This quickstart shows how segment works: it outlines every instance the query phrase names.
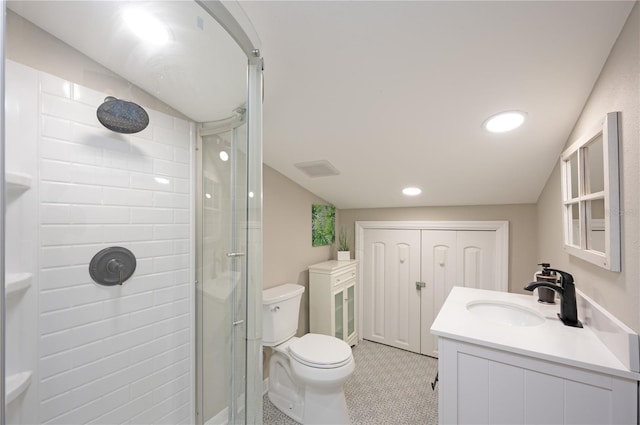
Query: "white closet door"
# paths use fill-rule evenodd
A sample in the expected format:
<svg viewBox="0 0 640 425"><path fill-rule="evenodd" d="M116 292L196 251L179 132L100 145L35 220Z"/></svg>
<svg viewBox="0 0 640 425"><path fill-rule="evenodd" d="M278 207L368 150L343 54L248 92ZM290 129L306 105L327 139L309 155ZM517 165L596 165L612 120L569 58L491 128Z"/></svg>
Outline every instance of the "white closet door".
<svg viewBox="0 0 640 425"><path fill-rule="evenodd" d="M416 282L420 281L420 264L421 258L420 230L401 230L369 229L364 236L363 286L364 318L363 322L364 339L374 341L415 352L420 352L420 320L420 291L416 286Z"/></svg>
<svg viewBox="0 0 640 425"><path fill-rule="evenodd" d="M497 278L496 242L495 237L495 232L491 231L457 231L457 269L456 278L459 286L493 290L501 290Z"/></svg>
<svg viewBox="0 0 640 425"><path fill-rule="evenodd" d="M422 280L426 285L422 293L421 304L422 308L421 353L432 356L438 357L438 348L437 337L430 333L430 328L451 290L455 286L462 286L478 288L499 290L496 281L497 272L495 231L460 231L422 230Z"/></svg>
<svg viewBox="0 0 640 425"><path fill-rule="evenodd" d="M456 250L457 242L457 231L437 230L422 230L422 281L426 283L421 295L422 326L421 331L421 353L431 356L438 357L437 336L430 334L430 328L444 302L452 288L456 285L457 261L457 254Z"/></svg>
<svg viewBox="0 0 640 425"><path fill-rule="evenodd" d="M485 289L501 290L497 281L496 234L494 230L485 231L390 229L365 229L363 240L363 328L363 338L415 352L437 357L437 338L430 333L430 327L454 285ZM417 287L415 282L425 282L424 288Z"/></svg>

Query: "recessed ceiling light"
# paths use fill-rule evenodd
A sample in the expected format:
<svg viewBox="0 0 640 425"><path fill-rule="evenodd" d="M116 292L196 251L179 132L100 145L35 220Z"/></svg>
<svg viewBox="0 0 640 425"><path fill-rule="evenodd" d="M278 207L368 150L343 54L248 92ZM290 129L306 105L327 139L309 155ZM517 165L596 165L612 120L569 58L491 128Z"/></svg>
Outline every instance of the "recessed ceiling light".
<svg viewBox="0 0 640 425"><path fill-rule="evenodd" d="M498 133L510 131L520 126L524 123L526 117L526 113L519 111L506 111L489 117L483 124L484 128L488 131Z"/></svg>
<svg viewBox="0 0 640 425"><path fill-rule="evenodd" d="M227 152L225 151L220 151L219 156L221 160L226 162L229 158L229 156Z"/></svg>
<svg viewBox="0 0 640 425"><path fill-rule="evenodd" d="M409 196L415 196L420 194L421 193L421 189L413 187L406 187L408 188L404 188L402 191L403 194Z"/></svg>
<svg viewBox="0 0 640 425"><path fill-rule="evenodd" d="M137 9L129 9L124 12L124 19L134 33L143 40L156 45L161 45L166 43L171 38L168 29L160 21L143 10Z"/></svg>

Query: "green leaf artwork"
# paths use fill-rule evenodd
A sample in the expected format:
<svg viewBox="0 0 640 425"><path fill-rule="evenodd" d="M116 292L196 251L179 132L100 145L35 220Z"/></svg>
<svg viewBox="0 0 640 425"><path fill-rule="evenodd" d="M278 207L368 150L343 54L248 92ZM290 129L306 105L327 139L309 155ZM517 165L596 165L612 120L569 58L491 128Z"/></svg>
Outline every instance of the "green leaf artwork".
<svg viewBox="0 0 640 425"><path fill-rule="evenodd" d="M335 238L335 206L312 204L312 247L321 246L334 244Z"/></svg>

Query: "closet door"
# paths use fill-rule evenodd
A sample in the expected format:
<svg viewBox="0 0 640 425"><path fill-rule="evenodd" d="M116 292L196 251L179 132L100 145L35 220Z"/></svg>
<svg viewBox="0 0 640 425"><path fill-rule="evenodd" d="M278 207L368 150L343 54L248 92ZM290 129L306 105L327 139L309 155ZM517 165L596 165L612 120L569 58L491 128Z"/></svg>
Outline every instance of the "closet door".
<svg viewBox="0 0 640 425"><path fill-rule="evenodd" d="M493 290L500 290L497 280L497 270L496 247L495 232L491 231L457 231L457 271L456 276L459 286Z"/></svg>
<svg viewBox="0 0 640 425"><path fill-rule="evenodd" d="M430 333L430 328L452 288L458 286L495 290L502 290L497 282L498 266L496 254L496 232L492 230L430 230L396 229L368 229L364 232L363 257L363 338L369 340L419 353L437 357L437 338Z"/></svg>
<svg viewBox="0 0 640 425"><path fill-rule="evenodd" d="M496 280L497 273L496 250L496 231L464 231L422 230L422 280L425 284L422 294L421 303L422 318L421 339L421 353L432 356L438 357L438 350L437 337L430 333L430 328L451 290L455 286L460 286L496 290L500 290Z"/></svg>
<svg viewBox="0 0 640 425"><path fill-rule="evenodd" d="M404 230L368 229L364 236L363 286L363 330L365 339L415 352L420 352L420 329L421 324L420 301L420 290L416 284L420 279L420 230Z"/></svg>
<svg viewBox="0 0 640 425"><path fill-rule="evenodd" d="M437 336L430 334L430 328L446 298L451 290L456 284L457 262L457 232L448 230L422 230L422 280L425 284L421 296L422 325L421 330L421 353L434 357L438 356Z"/></svg>

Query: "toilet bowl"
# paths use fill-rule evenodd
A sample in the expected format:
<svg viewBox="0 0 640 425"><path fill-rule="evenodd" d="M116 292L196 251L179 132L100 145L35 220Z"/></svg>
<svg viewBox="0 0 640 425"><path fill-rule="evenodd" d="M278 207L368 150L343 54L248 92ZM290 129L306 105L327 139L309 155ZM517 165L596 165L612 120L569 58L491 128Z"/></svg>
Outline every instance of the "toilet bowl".
<svg viewBox="0 0 640 425"><path fill-rule="evenodd" d="M300 337L293 336L297 325L300 300L304 287L290 283L265 290L263 294L263 345L272 347L272 353L269 363L269 376L268 397L277 408L293 419L303 424L350 424L343 386L355 369L355 364L350 347L346 342L331 336L310 333Z"/></svg>

